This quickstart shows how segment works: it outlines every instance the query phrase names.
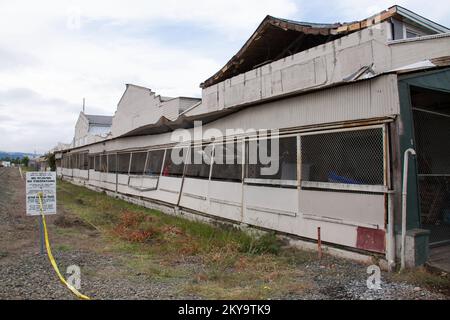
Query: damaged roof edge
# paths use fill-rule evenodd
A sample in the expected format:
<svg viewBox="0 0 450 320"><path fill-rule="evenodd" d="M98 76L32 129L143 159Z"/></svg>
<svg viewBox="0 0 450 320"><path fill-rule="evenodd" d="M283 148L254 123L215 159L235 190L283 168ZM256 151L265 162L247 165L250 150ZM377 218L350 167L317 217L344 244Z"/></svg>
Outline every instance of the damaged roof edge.
<svg viewBox="0 0 450 320"><path fill-rule="evenodd" d="M217 72L211 77L200 84L200 88L204 89L235 76L232 69L244 62L247 56L253 54L250 51L257 41L263 36L271 25L285 31L289 30L294 31L308 35L314 35L331 36L327 41L331 41L335 39L388 20L394 17L401 19L406 19L423 26L432 31L438 33L445 33L450 32L450 29L443 26L417 14L401 6L395 5L386 10L360 21L345 23L323 24L303 22L277 18L269 15L263 20L256 30L237 53ZM240 74L249 71L248 68L242 67L246 70L240 70ZM263 64L255 62L254 68Z"/></svg>
<svg viewBox="0 0 450 320"><path fill-rule="evenodd" d="M218 82L216 80L232 66L238 63L239 58L242 56L253 42L258 40L259 38L269 26L274 26L284 30L291 30L306 33L304 34L325 35L330 35L332 29L340 26L342 24L320 24L301 22L273 17L274 16L267 15L260 24L256 30L237 53L229 60L225 66L221 68L218 72L199 85L202 89Z"/></svg>

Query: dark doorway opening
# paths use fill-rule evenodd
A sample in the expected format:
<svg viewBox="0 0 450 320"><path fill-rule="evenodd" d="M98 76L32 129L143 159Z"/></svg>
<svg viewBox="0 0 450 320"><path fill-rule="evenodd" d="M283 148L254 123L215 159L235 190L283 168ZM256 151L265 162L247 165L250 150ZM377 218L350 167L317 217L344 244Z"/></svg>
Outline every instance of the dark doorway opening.
<svg viewBox="0 0 450 320"><path fill-rule="evenodd" d="M450 244L450 94L445 92L431 90L415 87L411 88L411 97L415 134L415 141L418 163L418 177L421 217L422 227L431 231L430 242L431 246Z"/></svg>

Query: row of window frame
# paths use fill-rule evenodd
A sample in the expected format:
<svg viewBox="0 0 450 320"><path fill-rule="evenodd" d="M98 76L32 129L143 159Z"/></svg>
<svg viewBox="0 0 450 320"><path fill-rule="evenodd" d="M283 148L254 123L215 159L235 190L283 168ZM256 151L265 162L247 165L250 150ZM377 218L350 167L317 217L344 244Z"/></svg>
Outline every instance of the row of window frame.
<svg viewBox="0 0 450 320"><path fill-rule="evenodd" d="M242 158L241 169L241 179L232 181L245 184L268 185L291 188L316 189L323 189L349 191L377 193L386 193L389 189L390 174L388 141L387 128L386 124L376 124L362 127L355 127L332 129L325 129L322 131L314 131L284 134L279 136L246 137L243 139L235 139L223 141L220 144L236 143L242 147L241 154ZM301 155L301 136L324 134L338 132L370 130L371 129L381 129L383 140L383 175L384 181L383 185L364 185L360 184L356 185L346 184L331 182L323 182L307 181L302 179L301 166L302 162ZM296 137L297 146L296 150L297 160L297 165L296 180L264 179L246 178L248 162L246 158L247 145L247 141L251 141L264 139L285 138ZM124 173L111 172L111 174L122 174L134 177L141 177L141 176L158 178L164 176L163 172L167 154L171 150L177 148L189 149L184 158L183 170L183 174L175 177L183 178L198 179L208 181L222 181L225 179L216 179L212 177L214 162L213 160L209 166L209 178L198 178L186 176L186 160L190 153L192 148L205 145L196 143L180 147L168 147L153 149L145 149L106 153L87 154L89 158L93 156L102 155L111 155L130 154L128 169L128 174ZM150 176L145 173L150 152L164 150L164 154L160 171L158 175ZM134 153L146 153L146 159L143 174L130 174L132 163L132 158ZM218 144L213 143L214 147ZM109 172L107 167L107 174Z"/></svg>

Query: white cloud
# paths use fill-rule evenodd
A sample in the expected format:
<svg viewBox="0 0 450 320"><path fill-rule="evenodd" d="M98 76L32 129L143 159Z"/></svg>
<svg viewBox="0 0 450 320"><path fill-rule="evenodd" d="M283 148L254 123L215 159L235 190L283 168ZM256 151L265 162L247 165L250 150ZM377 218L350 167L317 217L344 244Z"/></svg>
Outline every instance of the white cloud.
<svg viewBox="0 0 450 320"><path fill-rule="evenodd" d="M73 21L73 14L81 13L81 19L98 20L111 20L115 23L125 23L131 21L173 21L206 24L210 27L221 29L227 33L237 30L248 30L249 26L258 22L268 13L285 17L294 17L298 9L294 0L280 0L276 1L270 0L192 0L188 1L172 0L159 1L137 0L132 1L112 0L83 0L73 1L49 0L33 1L17 0L2 4L2 11L7 21L0 22L5 26L13 22L20 22L19 30L26 30L31 26L45 29L48 21L53 20L62 22ZM15 21L7 18L13 16Z"/></svg>
<svg viewBox="0 0 450 320"><path fill-rule="evenodd" d="M87 98L87 112L113 114L126 83L134 83L146 86L165 96L200 96L198 85L221 67L226 62L215 60L209 53L213 44L207 41L199 48L194 49L175 43L168 44L143 32L143 27L149 28L158 27L164 32L164 25L177 24L187 28L197 27L213 34L218 43L224 43L223 47L235 47L243 43L267 14L286 18L318 21L325 10L331 10L337 21L360 19L392 5L393 1L345 0L331 3L325 0L317 6L317 16L301 16L309 2L290 0L199 0L183 1L169 0L161 1L77 0L1 1L0 10L2 14L0 21L0 90L0 150L28 151L49 149L58 141L70 142L83 96ZM397 0L399 4L443 23L449 20L449 6L443 1L435 1L432 5L416 0L405 1ZM235 53L230 48L229 57Z"/></svg>
<svg viewBox="0 0 450 320"><path fill-rule="evenodd" d="M0 119L0 128L3 137L9 138L0 140L0 149L31 151L31 146L40 145L39 150L44 151L60 140L70 141L73 133L73 128L83 97L87 97L87 111L112 115L127 82L145 85L166 96L200 96L198 85L221 66L222 62L175 45L168 48L155 39L134 33L133 25L143 25L156 26L162 23L181 23L201 26L228 38L248 33L268 12L282 16L292 16L296 10L295 4L290 0L273 1L267 0L238 1L234 0L218 1L199 0L195 1L116 1L54 1L50 0L32 1L17 0L1 3L0 36L0 67L0 87L10 91L0 96L1 109L9 115ZM51 121L52 126L43 125L42 118ZM12 93L24 94L22 98L12 97Z"/></svg>

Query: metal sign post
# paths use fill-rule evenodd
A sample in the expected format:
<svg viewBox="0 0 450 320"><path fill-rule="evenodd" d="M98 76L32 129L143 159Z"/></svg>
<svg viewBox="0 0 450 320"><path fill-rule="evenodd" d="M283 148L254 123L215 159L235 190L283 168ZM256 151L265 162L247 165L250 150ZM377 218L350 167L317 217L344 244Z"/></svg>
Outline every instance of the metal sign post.
<svg viewBox="0 0 450 320"><path fill-rule="evenodd" d="M39 224L40 242L40 254L43 255L44 255L44 231L42 219L41 217L38 218Z"/></svg>
<svg viewBox="0 0 450 320"><path fill-rule="evenodd" d="M27 210L26 212L27 216L39 216L40 253L44 255L44 230L42 218L42 215L51 215L56 214L56 172L27 172L26 177L26 204ZM42 198L42 209L41 211L39 196Z"/></svg>

